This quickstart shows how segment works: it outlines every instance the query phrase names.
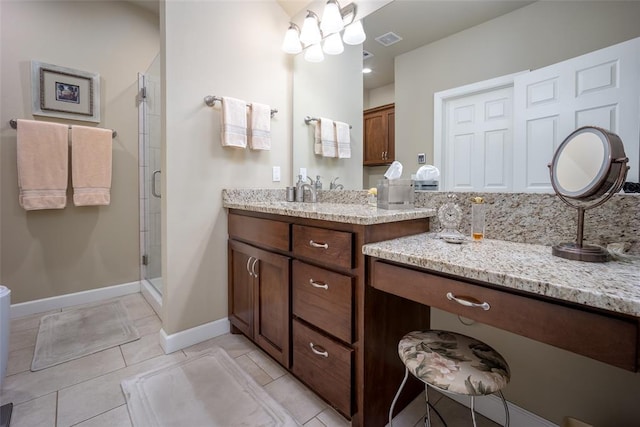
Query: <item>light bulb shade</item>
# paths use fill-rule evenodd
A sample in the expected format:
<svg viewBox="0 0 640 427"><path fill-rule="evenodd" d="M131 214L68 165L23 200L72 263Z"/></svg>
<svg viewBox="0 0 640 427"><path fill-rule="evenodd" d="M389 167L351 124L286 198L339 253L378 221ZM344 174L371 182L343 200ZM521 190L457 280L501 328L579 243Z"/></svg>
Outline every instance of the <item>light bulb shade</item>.
<svg viewBox="0 0 640 427"><path fill-rule="evenodd" d="M339 6L336 0L329 0L326 5L323 13L321 21L320 28L325 35L336 33L340 31L344 28L344 24L341 15Z"/></svg>
<svg viewBox="0 0 640 427"><path fill-rule="evenodd" d="M307 46L315 44L320 42L322 38L318 24L317 15L310 11L308 13L304 21L300 36L300 41Z"/></svg>
<svg viewBox="0 0 640 427"><path fill-rule="evenodd" d="M360 19L347 26L344 32L343 36L343 40L346 44L353 45L358 45L366 40L366 35L363 28Z"/></svg>
<svg viewBox="0 0 640 427"><path fill-rule="evenodd" d="M289 54L299 54L302 50L302 46L299 37L299 33L296 25L292 23L287 31L286 31L282 46L283 51Z"/></svg>
<svg viewBox="0 0 640 427"><path fill-rule="evenodd" d="M323 45L323 51L328 54L332 55L336 55L340 54L344 51L344 47L339 33L334 33L325 39Z"/></svg>
<svg viewBox="0 0 640 427"><path fill-rule="evenodd" d="M324 59L324 55L321 47L319 43L317 43L310 46L305 50L304 59L309 62L322 62Z"/></svg>

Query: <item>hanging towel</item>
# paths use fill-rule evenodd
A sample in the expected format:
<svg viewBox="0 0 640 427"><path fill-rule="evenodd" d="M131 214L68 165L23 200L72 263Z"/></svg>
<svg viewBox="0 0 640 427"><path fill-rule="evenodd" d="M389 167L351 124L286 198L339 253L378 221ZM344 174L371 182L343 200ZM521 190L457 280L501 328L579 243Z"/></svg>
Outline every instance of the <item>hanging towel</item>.
<svg viewBox="0 0 640 427"><path fill-rule="evenodd" d="M321 124L320 119L317 119L315 124L314 135L314 154L318 155L322 155L322 151L321 130Z"/></svg>
<svg viewBox="0 0 640 427"><path fill-rule="evenodd" d="M19 119L17 127L17 168L19 191L19 204L26 210L55 209L63 209L66 204L66 193L68 177L68 125L53 123Z"/></svg>
<svg viewBox="0 0 640 427"><path fill-rule="evenodd" d="M329 119L324 118L320 118L321 133L322 155L325 157L337 157L337 146L335 134L335 130L334 121Z"/></svg>
<svg viewBox="0 0 640 427"><path fill-rule="evenodd" d="M269 105L261 104L253 102L251 106L251 126L250 131L251 137L249 141L250 150L271 150L271 133L270 129L271 121L271 109Z"/></svg>
<svg viewBox="0 0 640 427"><path fill-rule="evenodd" d="M112 173L112 131L108 129L80 126L71 126L71 144L73 199L75 206L88 206L109 205Z"/></svg>
<svg viewBox="0 0 640 427"><path fill-rule="evenodd" d="M247 110L245 101L229 97L222 97L221 136L221 143L223 147L246 148L247 144Z"/></svg>
<svg viewBox="0 0 640 427"><path fill-rule="evenodd" d="M350 128L348 124L343 122L335 121L336 133L336 137L338 149L338 158L351 158L350 137Z"/></svg>

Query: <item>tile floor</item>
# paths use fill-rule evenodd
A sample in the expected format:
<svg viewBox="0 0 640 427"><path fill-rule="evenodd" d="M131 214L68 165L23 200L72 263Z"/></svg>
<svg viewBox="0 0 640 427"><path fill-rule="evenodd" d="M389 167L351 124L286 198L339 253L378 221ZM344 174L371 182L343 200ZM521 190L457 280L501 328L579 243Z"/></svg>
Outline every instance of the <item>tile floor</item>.
<svg viewBox="0 0 640 427"><path fill-rule="evenodd" d="M11 427L65 427L70 426L93 427L126 427L131 425L124 396L119 386L122 380L140 373L182 360L215 346L223 347L251 377L288 410L297 421L306 427L343 427L351 424L243 336L227 334L165 356L158 340L158 333L161 327L160 319L139 293L120 297L140 333L141 339L36 372L30 370L40 318L44 313L12 320L7 373L0 398L0 405L12 401L14 405ZM450 427L471 425L469 410L444 396L430 392L430 397ZM424 407L423 398L419 397L394 419L394 427L417 427L423 425ZM478 415L480 427L492 427L498 425ZM436 420L434 427L442 425Z"/></svg>

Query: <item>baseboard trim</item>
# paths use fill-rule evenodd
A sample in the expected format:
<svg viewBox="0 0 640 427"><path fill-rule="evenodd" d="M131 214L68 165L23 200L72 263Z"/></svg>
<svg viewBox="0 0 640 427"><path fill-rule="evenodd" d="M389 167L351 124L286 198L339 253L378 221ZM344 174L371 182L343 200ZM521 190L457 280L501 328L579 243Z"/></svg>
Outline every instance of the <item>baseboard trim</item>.
<svg viewBox="0 0 640 427"><path fill-rule="evenodd" d="M510 417L510 425L521 427L558 427L557 425L512 403L507 401ZM504 425L505 421L505 416L504 407L501 399L495 395L491 395L475 399L475 408L476 412L492 420L500 425ZM448 397L467 407L470 407L470 400L468 396L456 395L448 393L438 390Z"/></svg>
<svg viewBox="0 0 640 427"><path fill-rule="evenodd" d="M154 287L146 280L141 280L141 292L146 301L147 301L159 317L162 318L161 313L162 301L162 297L155 287Z"/></svg>
<svg viewBox="0 0 640 427"><path fill-rule="evenodd" d="M53 310L65 308L76 305L95 302L126 295L140 292L140 281L133 282L68 294L21 303L12 304L10 314L12 319Z"/></svg>
<svg viewBox="0 0 640 427"><path fill-rule="evenodd" d="M162 328L160 331L160 344L166 355L190 346L227 333L230 331L230 324L228 318L224 318L169 335Z"/></svg>

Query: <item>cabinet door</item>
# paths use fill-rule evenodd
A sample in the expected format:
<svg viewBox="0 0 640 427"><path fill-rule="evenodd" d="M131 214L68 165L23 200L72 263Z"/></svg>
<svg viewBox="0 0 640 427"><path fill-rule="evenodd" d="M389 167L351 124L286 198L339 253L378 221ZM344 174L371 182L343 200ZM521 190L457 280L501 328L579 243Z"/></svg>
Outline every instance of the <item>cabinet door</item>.
<svg viewBox="0 0 640 427"><path fill-rule="evenodd" d="M249 337L253 337L254 313L254 279L250 271L251 265L255 259L246 250L249 246L232 240L229 241L228 250L229 266L228 270L229 278L229 317L231 324Z"/></svg>
<svg viewBox="0 0 640 427"><path fill-rule="evenodd" d="M256 249L256 254L258 261L254 268L257 275L254 293L255 308L254 317L254 340L265 351L287 368L290 366L290 279L290 258L269 252Z"/></svg>
<svg viewBox="0 0 640 427"><path fill-rule="evenodd" d="M388 105L365 111L363 116L364 136L363 165L382 165L389 164L394 160L395 148L395 120L394 105Z"/></svg>

